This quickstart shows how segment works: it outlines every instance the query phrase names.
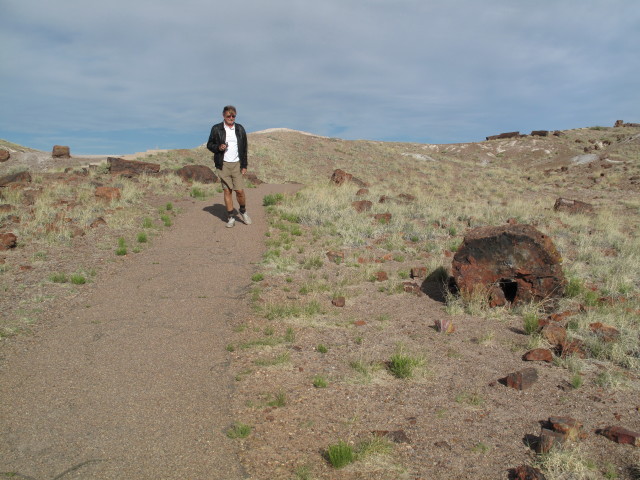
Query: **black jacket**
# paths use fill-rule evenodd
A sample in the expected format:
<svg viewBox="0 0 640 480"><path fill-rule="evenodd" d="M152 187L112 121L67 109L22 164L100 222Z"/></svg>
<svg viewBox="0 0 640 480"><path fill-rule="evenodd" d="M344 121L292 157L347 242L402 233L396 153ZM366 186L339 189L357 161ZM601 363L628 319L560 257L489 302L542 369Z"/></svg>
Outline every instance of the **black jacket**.
<svg viewBox="0 0 640 480"><path fill-rule="evenodd" d="M226 143L226 132L224 126L224 122L222 122L213 126L207 143L207 149L211 151L214 155L214 162L216 169L222 169L224 156L225 152L219 150L220 145ZM240 162L240 167L246 169L248 165L247 153L248 147L246 131L242 125L235 123L235 129L238 145L238 150Z"/></svg>

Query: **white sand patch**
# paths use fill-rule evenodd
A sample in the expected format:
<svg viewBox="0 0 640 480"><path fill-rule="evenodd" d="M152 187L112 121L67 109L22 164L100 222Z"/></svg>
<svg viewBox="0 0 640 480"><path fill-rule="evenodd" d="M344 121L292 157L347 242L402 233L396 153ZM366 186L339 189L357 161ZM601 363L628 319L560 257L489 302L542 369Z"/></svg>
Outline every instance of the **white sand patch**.
<svg viewBox="0 0 640 480"><path fill-rule="evenodd" d="M402 153L401 155L405 157L409 157L413 158L417 160L426 161L437 161L431 157L430 156L416 153Z"/></svg>

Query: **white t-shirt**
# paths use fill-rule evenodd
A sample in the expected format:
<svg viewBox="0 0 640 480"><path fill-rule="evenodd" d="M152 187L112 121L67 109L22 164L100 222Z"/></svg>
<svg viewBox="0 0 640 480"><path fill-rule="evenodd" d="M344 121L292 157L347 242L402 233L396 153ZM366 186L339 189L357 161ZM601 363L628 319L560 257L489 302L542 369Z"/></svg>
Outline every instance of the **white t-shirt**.
<svg viewBox="0 0 640 480"><path fill-rule="evenodd" d="M224 126L226 134L226 139L227 147L224 154L224 162L239 162L238 145L235 129L235 124L231 129L225 122Z"/></svg>

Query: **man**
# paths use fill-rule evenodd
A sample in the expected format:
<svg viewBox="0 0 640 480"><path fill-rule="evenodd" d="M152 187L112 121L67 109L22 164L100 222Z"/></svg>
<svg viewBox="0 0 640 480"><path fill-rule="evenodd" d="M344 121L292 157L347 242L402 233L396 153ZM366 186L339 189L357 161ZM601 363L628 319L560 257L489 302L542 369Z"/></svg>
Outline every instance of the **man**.
<svg viewBox="0 0 640 480"><path fill-rule="evenodd" d="M223 108L223 122L213 126L206 147L213 153L216 172L221 181L223 188L225 205L227 213L227 227L231 229L235 224L233 197L233 191L236 191L236 199L239 205L240 218L247 225L252 223L250 218L246 212L246 201L244 189L245 185L244 178L248 167L247 152L247 139L246 132L242 125L235 123L237 112L235 106L229 105Z"/></svg>

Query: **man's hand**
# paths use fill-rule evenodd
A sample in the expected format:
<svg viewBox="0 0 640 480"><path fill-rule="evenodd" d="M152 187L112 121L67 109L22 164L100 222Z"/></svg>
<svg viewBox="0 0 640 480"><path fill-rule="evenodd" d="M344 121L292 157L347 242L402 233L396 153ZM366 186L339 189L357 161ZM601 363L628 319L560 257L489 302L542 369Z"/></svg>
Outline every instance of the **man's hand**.
<svg viewBox="0 0 640 480"><path fill-rule="evenodd" d="M219 150L221 151L225 151L227 146L226 144L222 144L219 146Z"/></svg>
<svg viewBox="0 0 640 480"><path fill-rule="evenodd" d="M241 170L241 174L244 175L246 174L247 170L246 168L242 168Z"/></svg>

